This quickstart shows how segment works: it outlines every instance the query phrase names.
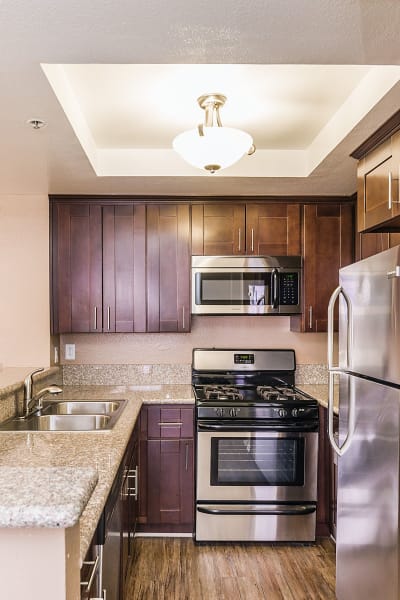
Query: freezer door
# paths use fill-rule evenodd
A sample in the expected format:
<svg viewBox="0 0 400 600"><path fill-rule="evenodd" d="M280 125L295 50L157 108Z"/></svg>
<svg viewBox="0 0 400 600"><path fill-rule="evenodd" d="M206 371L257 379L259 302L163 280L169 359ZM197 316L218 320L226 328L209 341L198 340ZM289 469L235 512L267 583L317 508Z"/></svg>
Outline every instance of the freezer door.
<svg viewBox="0 0 400 600"><path fill-rule="evenodd" d="M342 294L339 301L339 365L342 369L400 385L400 308L399 304L400 294L400 246L391 249L351 265L340 270L340 284L351 305L351 323L352 343L349 354L347 350L348 331L347 324L349 309Z"/></svg>
<svg viewBox="0 0 400 600"><path fill-rule="evenodd" d="M400 390L359 378L341 374L340 379L340 406L339 419L340 423L339 444L342 444L347 432L349 389L352 384L355 400L355 426L351 443L347 450L338 460L337 535L336 590L338 600L398 600L400 596L399 579L399 420Z"/></svg>

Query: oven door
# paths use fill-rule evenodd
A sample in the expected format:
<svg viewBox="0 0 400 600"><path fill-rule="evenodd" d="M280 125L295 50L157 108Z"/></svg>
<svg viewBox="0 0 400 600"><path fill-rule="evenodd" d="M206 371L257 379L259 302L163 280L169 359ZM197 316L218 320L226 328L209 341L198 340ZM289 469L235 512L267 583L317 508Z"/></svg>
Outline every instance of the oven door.
<svg viewBox="0 0 400 600"><path fill-rule="evenodd" d="M267 425L254 425L246 431L240 424L228 425L199 421L197 425L197 473L196 478L198 502L270 502L274 503L317 502L317 469L318 431L314 431L298 430L299 423L285 426L284 430L277 430ZM314 430L317 425L311 426Z"/></svg>

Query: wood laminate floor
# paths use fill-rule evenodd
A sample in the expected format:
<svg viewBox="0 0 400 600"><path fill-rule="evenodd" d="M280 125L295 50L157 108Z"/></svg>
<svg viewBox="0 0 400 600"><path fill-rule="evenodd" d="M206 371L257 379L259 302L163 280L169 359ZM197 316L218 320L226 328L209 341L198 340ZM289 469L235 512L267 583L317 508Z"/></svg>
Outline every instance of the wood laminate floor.
<svg viewBox="0 0 400 600"><path fill-rule="evenodd" d="M315 600L335 600L335 546L329 539L321 540L314 545L306 545L218 544L196 545L189 538L136 538L137 553L130 569L126 600Z"/></svg>

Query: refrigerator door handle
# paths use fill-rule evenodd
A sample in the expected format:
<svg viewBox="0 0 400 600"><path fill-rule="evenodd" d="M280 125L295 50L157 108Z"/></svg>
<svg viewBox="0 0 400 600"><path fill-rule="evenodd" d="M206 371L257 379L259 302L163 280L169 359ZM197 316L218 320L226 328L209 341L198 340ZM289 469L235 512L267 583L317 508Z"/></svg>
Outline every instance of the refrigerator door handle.
<svg viewBox="0 0 400 600"><path fill-rule="evenodd" d="M338 286L333 292L329 301L328 308L328 371L333 372L341 370L340 366L334 366L333 362L334 342L334 309L336 302L340 295L342 295L345 301L347 308L347 318L346 359L346 365L343 370L349 369L352 362L351 352L352 348L352 307L350 299L342 287Z"/></svg>
<svg viewBox="0 0 400 600"><path fill-rule="evenodd" d="M355 399L353 378L350 378L349 394L348 423L348 428L347 435L341 447L336 442L334 435L334 382L335 372L330 371L329 376L328 399L328 433L330 442L332 447L338 456L343 456L350 446L354 435L355 425Z"/></svg>

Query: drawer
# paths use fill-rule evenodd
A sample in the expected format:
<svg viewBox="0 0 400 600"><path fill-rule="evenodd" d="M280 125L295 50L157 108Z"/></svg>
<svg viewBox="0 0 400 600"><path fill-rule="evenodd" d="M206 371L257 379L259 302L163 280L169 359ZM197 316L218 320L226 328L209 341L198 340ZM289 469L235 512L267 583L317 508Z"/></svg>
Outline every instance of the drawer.
<svg viewBox="0 0 400 600"><path fill-rule="evenodd" d="M193 422L194 416L194 409L190 406L174 406L156 405L144 407L147 413L147 439L170 439L193 438L194 426Z"/></svg>

